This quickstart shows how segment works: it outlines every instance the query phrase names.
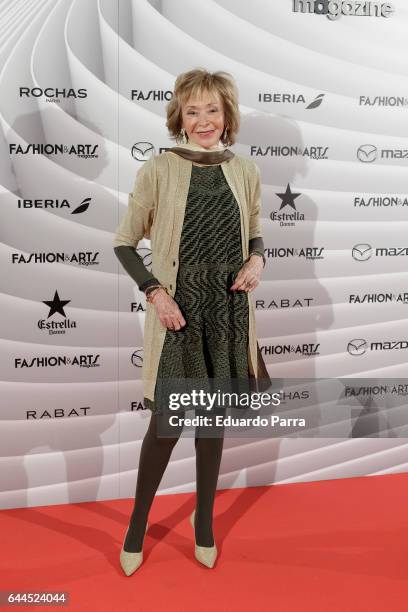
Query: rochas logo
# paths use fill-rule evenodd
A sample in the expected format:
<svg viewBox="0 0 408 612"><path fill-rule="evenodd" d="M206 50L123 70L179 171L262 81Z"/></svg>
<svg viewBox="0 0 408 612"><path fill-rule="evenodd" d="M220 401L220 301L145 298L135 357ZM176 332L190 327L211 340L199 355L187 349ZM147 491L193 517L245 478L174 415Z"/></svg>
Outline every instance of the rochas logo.
<svg viewBox="0 0 408 612"><path fill-rule="evenodd" d="M334 20L338 19L342 16L351 16L388 18L396 11L392 4L388 2L366 1L334 0L293 0L292 12L310 13L318 15L326 15L327 19Z"/></svg>
<svg viewBox="0 0 408 612"><path fill-rule="evenodd" d="M18 357L14 359L14 364L15 368L28 368L39 367L37 368L48 367L73 366L89 368L100 366L99 359L101 354L82 354L78 355L70 356L53 355L38 357L32 357L28 358L22 357Z"/></svg>
<svg viewBox="0 0 408 612"><path fill-rule="evenodd" d="M47 263L75 263L82 266L99 265L99 261L97 259L99 252L91 252L93 251L83 252L80 251L69 254L62 252L36 252L27 254L19 253L11 253L11 260L13 264Z"/></svg>
<svg viewBox="0 0 408 612"><path fill-rule="evenodd" d="M43 88L37 87L19 87L19 97L45 98L47 102L60 102L60 99L79 98L87 98L87 88L81 88L77 89L69 88L47 87Z"/></svg>
<svg viewBox="0 0 408 612"><path fill-rule="evenodd" d="M310 391L306 389L301 391L285 391L283 390L279 391L280 405L288 404L288 402L296 401L302 399L309 399L310 395Z"/></svg>

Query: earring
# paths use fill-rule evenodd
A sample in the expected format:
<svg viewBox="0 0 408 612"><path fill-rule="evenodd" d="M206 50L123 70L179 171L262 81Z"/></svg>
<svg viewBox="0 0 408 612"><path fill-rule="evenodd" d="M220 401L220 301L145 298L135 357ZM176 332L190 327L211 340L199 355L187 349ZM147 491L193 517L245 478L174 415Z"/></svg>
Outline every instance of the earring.
<svg viewBox="0 0 408 612"><path fill-rule="evenodd" d="M188 142L187 133L186 135L186 131L183 127L181 130L182 139L182 143L185 144Z"/></svg>
<svg viewBox="0 0 408 612"><path fill-rule="evenodd" d="M227 127L225 127L221 137L222 142L223 141L228 140L227 135L228 135L228 131Z"/></svg>

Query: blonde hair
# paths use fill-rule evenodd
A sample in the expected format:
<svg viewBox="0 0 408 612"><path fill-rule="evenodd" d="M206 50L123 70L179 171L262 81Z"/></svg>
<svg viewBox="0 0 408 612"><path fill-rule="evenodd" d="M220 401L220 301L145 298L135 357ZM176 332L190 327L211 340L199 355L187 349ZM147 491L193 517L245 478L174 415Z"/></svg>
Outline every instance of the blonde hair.
<svg viewBox="0 0 408 612"><path fill-rule="evenodd" d="M167 115L167 119L166 126L170 133L170 138L178 143L182 142L182 107L187 101L191 95L200 94L204 91L211 93L218 93L222 101L225 120L225 128L220 141L226 146L233 145L236 141L236 136L239 130L240 124L240 118L238 100L238 89L232 76L228 73L223 71L219 71L212 73L203 68L196 68L179 75L176 79L172 98L166 107Z"/></svg>

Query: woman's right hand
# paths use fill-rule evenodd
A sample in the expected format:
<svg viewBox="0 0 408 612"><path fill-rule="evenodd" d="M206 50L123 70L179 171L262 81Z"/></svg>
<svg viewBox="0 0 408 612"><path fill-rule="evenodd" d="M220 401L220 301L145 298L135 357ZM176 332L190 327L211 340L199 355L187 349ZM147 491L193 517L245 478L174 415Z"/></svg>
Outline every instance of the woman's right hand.
<svg viewBox="0 0 408 612"><path fill-rule="evenodd" d="M177 331L186 325L186 322L175 300L164 290L159 289L153 297L152 302L156 309L160 321L164 327L173 331Z"/></svg>

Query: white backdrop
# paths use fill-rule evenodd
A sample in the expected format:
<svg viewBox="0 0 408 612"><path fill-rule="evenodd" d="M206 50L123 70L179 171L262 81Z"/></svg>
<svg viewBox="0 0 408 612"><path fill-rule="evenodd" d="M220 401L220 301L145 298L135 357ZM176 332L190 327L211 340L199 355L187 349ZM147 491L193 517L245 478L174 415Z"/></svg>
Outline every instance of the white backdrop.
<svg viewBox="0 0 408 612"><path fill-rule="evenodd" d="M262 225L267 261L262 282L255 292L258 337L271 378L359 377L374 380L406 377L407 262L408 158L408 57L406 52L407 2L299 2L288 0L16 0L5 0L0 6L1 228L1 358L0 507L5 508L127 497L134 495L139 449L151 413L142 410L144 297L116 260L112 246L114 230L125 209L136 171L147 157L173 145L165 128L165 111L177 74L194 67L230 71L239 86L242 126L234 152L254 160L261 167L263 200ZM361 411L377 404L370 395L345 414L343 438L265 439L226 439L218 487L225 488L406 471L408 463L405 438L352 438ZM193 439L183 437L176 446L159 490L160 494L195 490L195 456ZM149 241L143 241L138 247L149 265Z"/></svg>

